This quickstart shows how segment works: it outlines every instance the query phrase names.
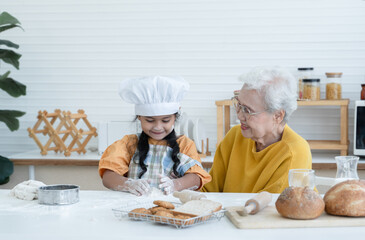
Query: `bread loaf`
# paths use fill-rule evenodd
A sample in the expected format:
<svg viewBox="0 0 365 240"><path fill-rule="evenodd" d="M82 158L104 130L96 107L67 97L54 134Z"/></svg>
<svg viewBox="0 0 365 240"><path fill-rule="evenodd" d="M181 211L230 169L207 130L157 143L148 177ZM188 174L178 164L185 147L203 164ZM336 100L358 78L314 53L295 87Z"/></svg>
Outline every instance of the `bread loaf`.
<svg viewBox="0 0 365 240"><path fill-rule="evenodd" d="M312 219L316 218L320 216L324 210L325 205L323 200L319 194L313 190L312 190L307 187L288 187L282 192L275 203L277 211L283 216L288 218L295 219Z"/></svg>
<svg viewBox="0 0 365 240"><path fill-rule="evenodd" d="M327 191L324 197L325 205L325 211L329 214L333 215L348 216L356 217L365 216L365 180L348 180L337 184Z"/></svg>

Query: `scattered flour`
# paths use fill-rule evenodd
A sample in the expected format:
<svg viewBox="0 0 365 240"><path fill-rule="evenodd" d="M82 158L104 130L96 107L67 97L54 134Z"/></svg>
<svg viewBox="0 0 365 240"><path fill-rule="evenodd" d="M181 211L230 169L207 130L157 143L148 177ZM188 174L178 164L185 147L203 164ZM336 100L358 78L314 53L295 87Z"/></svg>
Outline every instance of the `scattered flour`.
<svg viewBox="0 0 365 240"><path fill-rule="evenodd" d="M157 197L161 197L164 196L164 195L163 191L155 187L152 187L151 191L150 192L147 196L153 198Z"/></svg>

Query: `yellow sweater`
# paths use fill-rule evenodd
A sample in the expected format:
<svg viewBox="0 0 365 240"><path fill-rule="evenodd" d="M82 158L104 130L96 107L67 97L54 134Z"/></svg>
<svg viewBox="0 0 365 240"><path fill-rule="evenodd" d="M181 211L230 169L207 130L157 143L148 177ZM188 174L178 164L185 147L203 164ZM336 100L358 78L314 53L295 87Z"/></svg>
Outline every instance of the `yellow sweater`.
<svg viewBox="0 0 365 240"><path fill-rule="evenodd" d="M288 173L289 169L297 169L302 168L307 169L311 169L311 155L310 148L306 140L293 131L288 125L285 126L282 139L259 152L256 152L256 143L252 139L242 137L240 125L237 125L230 130L218 147L215 154L212 168L210 174L212 177L212 181L204 186L202 191L209 192L234 192L255 193L263 191L267 191L273 193L281 193L288 185Z"/></svg>

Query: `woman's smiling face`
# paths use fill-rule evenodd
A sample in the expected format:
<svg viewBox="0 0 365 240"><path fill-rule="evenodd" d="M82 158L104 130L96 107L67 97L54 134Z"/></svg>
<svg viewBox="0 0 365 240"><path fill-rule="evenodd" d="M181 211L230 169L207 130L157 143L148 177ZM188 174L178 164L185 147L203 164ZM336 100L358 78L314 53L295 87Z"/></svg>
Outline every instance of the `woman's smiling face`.
<svg viewBox="0 0 365 240"><path fill-rule="evenodd" d="M176 118L175 114L170 114L172 115L154 116L138 116L139 121L140 119L142 129L148 136L156 140L161 140L167 136L169 134L170 134L173 128Z"/></svg>
<svg viewBox="0 0 365 240"><path fill-rule="evenodd" d="M243 137L250 138L256 141L263 138L272 132L274 126L273 115L267 112L266 111L263 97L259 95L256 90L247 90L242 88L237 98L239 104L245 107L252 113L259 113L255 115L252 115L245 113L239 108L236 109L238 118L241 124L241 130Z"/></svg>

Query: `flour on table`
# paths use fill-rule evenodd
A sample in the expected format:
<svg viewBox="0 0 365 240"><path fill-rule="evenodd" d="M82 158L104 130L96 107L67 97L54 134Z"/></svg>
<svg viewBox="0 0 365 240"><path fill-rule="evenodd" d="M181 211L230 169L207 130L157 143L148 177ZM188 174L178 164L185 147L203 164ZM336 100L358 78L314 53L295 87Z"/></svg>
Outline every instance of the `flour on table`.
<svg viewBox="0 0 365 240"><path fill-rule="evenodd" d="M148 197L152 197L151 198L164 196L164 195L163 191L155 187L152 187L150 192L148 196Z"/></svg>

